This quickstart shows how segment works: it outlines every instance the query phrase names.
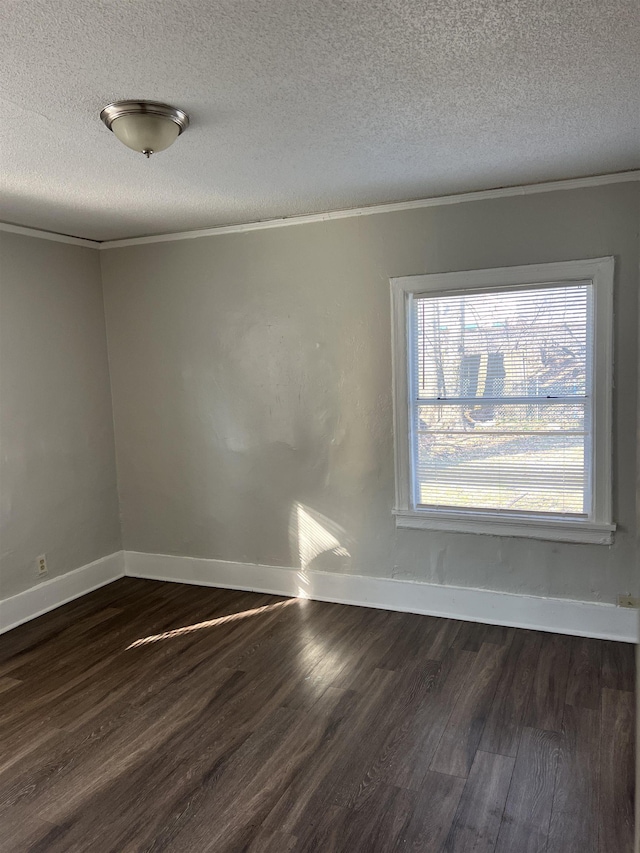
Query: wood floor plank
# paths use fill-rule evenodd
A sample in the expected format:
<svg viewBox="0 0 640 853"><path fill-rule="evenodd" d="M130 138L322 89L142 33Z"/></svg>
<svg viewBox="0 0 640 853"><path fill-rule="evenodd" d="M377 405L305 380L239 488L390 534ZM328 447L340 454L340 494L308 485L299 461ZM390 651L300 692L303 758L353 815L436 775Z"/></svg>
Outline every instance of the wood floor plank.
<svg viewBox="0 0 640 853"><path fill-rule="evenodd" d="M572 705L598 710L600 705L600 696L602 661L602 645L600 640L575 636L571 641L571 659L567 684L566 703Z"/></svg>
<svg viewBox="0 0 640 853"><path fill-rule="evenodd" d="M543 636L538 662L534 676L528 708L523 721L525 726L550 731L561 731L571 655L571 638L556 634L547 634Z"/></svg>
<svg viewBox="0 0 640 853"><path fill-rule="evenodd" d="M122 772L109 773L96 780L82 803L76 801L68 804L58 828L42 841L42 849L50 853L64 853L68 851L99 850L132 853L142 850L169 850L177 837L182 836L183 849L203 850L209 811L201 806L210 792L220 786L222 777L228 778L231 788L232 778L227 776L234 758L243 752L234 772L248 778L248 765L264 763L295 717L295 713L281 708L265 725L249 747L250 732L227 729L214 738L198 737L203 730L202 719L184 729L173 728L166 738L159 740L160 746L142 759L124 767ZM101 818L102 814L109 815L108 821ZM237 781L232 791L237 795Z"/></svg>
<svg viewBox="0 0 640 853"><path fill-rule="evenodd" d="M0 675L17 665L20 665L31 650L39 647L44 643L53 641L61 632L67 632L77 626L83 629L87 619L93 613L102 611L106 607L117 607L116 601L121 590L129 586L127 582L135 580L130 578L120 580L86 595L50 612L17 627L2 636L2 643L0 643Z"/></svg>
<svg viewBox="0 0 640 853"><path fill-rule="evenodd" d="M487 625L483 640L483 641L500 645L510 645L518 631L519 630L512 627L497 625Z"/></svg>
<svg viewBox="0 0 640 853"><path fill-rule="evenodd" d="M359 804L380 782L408 789L415 786L397 784L398 757L407 755L410 750L406 740L414 741L416 734L423 739L421 753L425 758L417 775L420 783L429 766L425 753L432 754L437 744L436 729L442 730L444 723L439 697L446 692L445 684L441 681L442 667L438 662L426 661L398 673L387 702L387 713L385 718L374 722L375 732L369 742L366 751L359 750L357 760L352 762L346 775L341 781L344 799L336 801L344 805L357 808ZM427 731L433 738L431 747L423 740ZM403 769L407 775L410 768L404 763ZM427 717L431 717L432 725L426 722Z"/></svg>
<svg viewBox="0 0 640 853"><path fill-rule="evenodd" d="M226 772L206 785L200 794L198 811L204 816L195 824L190 820L165 849L173 851L192 849L222 853L245 849L274 806L281 790L289 786L296 775L302 771L308 758L324 740L331 725L330 716L303 714L280 707L272 716L278 727L274 730L269 720L258 729L237 753ZM214 826L204 817L216 813L217 820ZM279 728L281 714L286 714L284 728ZM182 809L179 805L176 811L182 816Z"/></svg>
<svg viewBox="0 0 640 853"><path fill-rule="evenodd" d="M370 853L377 850L393 850L399 837L403 834L415 807L416 793L392 786L381 785L372 797L367 800L363 807L352 810L349 821L344 853Z"/></svg>
<svg viewBox="0 0 640 853"><path fill-rule="evenodd" d="M381 611L363 609L364 619L352 622L350 633L344 636L340 632L336 643L329 646L326 652L321 651L322 660L321 667L314 670L314 677L329 677L331 684L336 687L357 690L358 681L369 676L374 669L387 669L395 671L401 648L407 648L398 644L398 634L402 634L401 629L391 625L387 626L381 618ZM390 648L383 667L378 666L379 643ZM322 636L319 641L320 651L325 648L326 639ZM395 647L391 656L391 647Z"/></svg>
<svg viewBox="0 0 640 853"><path fill-rule="evenodd" d="M330 809L325 820L321 818L317 825L312 824L306 834L300 838L297 845L294 849L294 853L355 853L373 853L394 850L399 838L403 837L406 827L415 808L416 793L382 784L357 810L340 807Z"/></svg>
<svg viewBox="0 0 640 853"><path fill-rule="evenodd" d="M109 710L96 728L89 728L84 732L68 734L50 751L47 764L37 764L35 755L31 754L26 765L13 775L3 774L0 786L0 816L7 811L23 811L25 815L33 813L54 824L61 824L95 793L134 770L139 764L148 762L153 755L174 733L179 732L192 718L200 716L207 705L207 698L197 700L194 696L186 695L180 704L167 709L162 717L150 717L129 706L122 707L118 715Z"/></svg>
<svg viewBox="0 0 640 853"><path fill-rule="evenodd" d="M484 727L502 672L502 667L508 651L507 647L490 644L483 644L471 666L464 686L448 721L429 768L438 772L464 777L468 775L474 761L476 750L483 734Z"/></svg>
<svg viewBox="0 0 640 853"><path fill-rule="evenodd" d="M4 693L18 686L23 683L21 680L13 678L7 676L5 677L0 677L0 694Z"/></svg>
<svg viewBox="0 0 640 853"><path fill-rule="evenodd" d="M634 765L635 699L633 692L605 688L602 692L601 757L601 778L599 808L599 853L631 853L633 846L634 824L634 797L635 769Z"/></svg>
<svg viewBox="0 0 640 853"><path fill-rule="evenodd" d="M414 614L402 614L403 618L396 621L394 630L381 639L382 652L377 663L377 668L395 670L401 669L415 661L423 657L424 651L429 645L431 640L430 635L435 621L430 617L424 617Z"/></svg>
<svg viewBox="0 0 640 853"><path fill-rule="evenodd" d="M379 632L377 628L379 614L366 608L359 608L357 614L345 613L337 609L342 606L329 605L331 617L337 617L337 622L332 618L325 632L321 630L305 643L298 657L305 679L312 683L330 685L344 689L352 689L359 676L363 675L365 680L375 668L375 655L369 653L372 649ZM284 652L288 658L295 647L295 640L292 648L290 636Z"/></svg>
<svg viewBox="0 0 640 853"><path fill-rule="evenodd" d="M104 630L104 625L123 613L123 609L111 606L96 610L81 619L71 622L46 640L50 661L56 663L62 660L80 644L84 645L98 630ZM5 662L1 669L6 672L10 671L11 675L19 679L24 679L38 675L42 660L42 639L24 647L21 652Z"/></svg>
<svg viewBox="0 0 640 853"><path fill-rule="evenodd" d="M417 795L412 815L397 841L393 853L426 853L440 851L449 833L466 781L461 778L429 771L424 778L422 788Z"/></svg>
<svg viewBox="0 0 640 853"><path fill-rule="evenodd" d="M42 762L43 756L48 754L58 740L65 736L61 730L44 726L40 726L32 724L23 726L16 725L9 731L3 731L0 735L0 742L3 746L0 750L0 776L6 772L16 773L15 767L33 753L37 755L36 761Z"/></svg>
<svg viewBox="0 0 640 853"><path fill-rule="evenodd" d="M476 753L474 762L462 793L461 799L443 849L447 853L490 853L494 850L515 762L513 758L480 751Z"/></svg>
<svg viewBox="0 0 640 853"><path fill-rule="evenodd" d="M524 853L550 846L548 853L596 853L590 835L600 839L598 853L626 853L631 831L631 759L633 748L633 646L570 638L481 624L244 592L124 578L0 637L0 850L15 853L184 853L189 850L220 853L387 853L473 850Z"/></svg>
<svg viewBox="0 0 640 853"><path fill-rule="evenodd" d="M398 715L398 723L390 729L378 753L367 770L367 777L379 777L390 784L413 790L420 790L427 775L432 760L450 716L463 689L471 666L476 654L462 650L450 649L442 662L432 685L412 706L405 706ZM402 692L399 686L396 700L402 702Z"/></svg>
<svg viewBox="0 0 640 853"><path fill-rule="evenodd" d="M434 627L428 642L423 650L423 658L438 661L442 661L452 646L464 623L460 621L451 619L439 619Z"/></svg>
<svg viewBox="0 0 640 853"><path fill-rule="evenodd" d="M366 779L371 753L376 754L389 730L397 719L396 710L391 701L398 679L397 674L387 670L376 670L371 678L370 687L363 692L361 700L354 708L351 724L348 729L341 732L340 740L336 745L340 750L326 777L319 786L316 795L317 801L348 807L353 804L356 798L364 799L362 787L370 780Z"/></svg>
<svg viewBox="0 0 640 853"><path fill-rule="evenodd" d="M26 671L23 686L16 689L15 702L5 706L0 713L0 732L5 724L11 725L18 718L21 725L33 721L56 727L63 725L62 718L76 715L79 698L86 698L87 694L80 689L81 685L92 684L94 688L103 682L95 676L106 671L111 664L112 659L124 650L131 638L138 633L140 622L151 617L153 625L163 624L175 618L172 614L173 608L168 608L169 614L162 612L168 606L159 599L151 607L134 618L123 610L105 625L101 624L92 634L91 641L74 643L71 649L57 657L55 653L55 646L48 640L41 652L41 662L39 668Z"/></svg>
<svg viewBox="0 0 640 853"><path fill-rule="evenodd" d="M358 698L353 692L345 692L341 700L332 711L325 731L322 749L308 756L303 772L294 775L263 822L260 831L261 836L270 837L278 832L295 837L306 837L309 824L313 823L318 814L330 811L333 807L327 804L331 798L330 790L323 789L323 783L331 773L334 765L341 753L345 735L350 729L351 714L356 712ZM342 809L338 809L337 814L341 813Z"/></svg>
<svg viewBox="0 0 640 853"><path fill-rule="evenodd" d="M554 795L556 774L561 738L560 733L524 728L522 735L497 842L495 853L545 853Z"/></svg>
<svg viewBox="0 0 640 853"><path fill-rule="evenodd" d="M533 682L533 678L540 652L542 637L539 633L521 630L517 632L509 649L495 695L487 718L479 748L485 751L516 757L524 715L527 710Z"/></svg>
<svg viewBox="0 0 640 853"><path fill-rule="evenodd" d="M40 846L42 842L56 828L34 816L25 821L22 815L9 815L3 819L0 832L0 853L20 853L35 850Z"/></svg>
<svg viewBox="0 0 640 853"><path fill-rule="evenodd" d="M351 817L350 810L340 806L332 805L320 811L315 812L309 816L293 849L293 853L315 853L321 851L328 853L342 853L345 849L346 838Z"/></svg>
<svg viewBox="0 0 640 853"><path fill-rule="evenodd" d="M559 756L547 849L548 853L598 853L598 809L600 774L600 711L565 704L562 727L562 741Z"/></svg>
<svg viewBox="0 0 640 853"><path fill-rule="evenodd" d="M630 643L623 643L612 641L601 641L602 655L602 687L624 691L635 691L635 646Z"/></svg>
<svg viewBox="0 0 640 853"><path fill-rule="evenodd" d="M464 621L460 627L452 644L452 648L460 648L466 651L478 652L485 640L485 636L490 626L481 623Z"/></svg>
<svg viewBox="0 0 640 853"><path fill-rule="evenodd" d="M293 836L277 831L272 834L265 834L259 829L254 838L246 849L246 853L291 853L297 843L297 839Z"/></svg>

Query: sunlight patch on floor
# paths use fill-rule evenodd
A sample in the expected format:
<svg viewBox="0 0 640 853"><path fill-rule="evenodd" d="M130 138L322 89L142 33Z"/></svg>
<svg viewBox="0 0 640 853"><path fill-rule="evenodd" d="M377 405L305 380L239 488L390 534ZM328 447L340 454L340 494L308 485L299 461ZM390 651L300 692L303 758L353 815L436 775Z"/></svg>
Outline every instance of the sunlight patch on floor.
<svg viewBox="0 0 640 853"><path fill-rule="evenodd" d="M127 648L128 650L150 644L160 641L190 634L200 630L215 627L244 619L281 608L295 602L296 598L291 598L286 600L267 605L261 607L235 613L171 630L166 632L141 638L130 644Z"/></svg>

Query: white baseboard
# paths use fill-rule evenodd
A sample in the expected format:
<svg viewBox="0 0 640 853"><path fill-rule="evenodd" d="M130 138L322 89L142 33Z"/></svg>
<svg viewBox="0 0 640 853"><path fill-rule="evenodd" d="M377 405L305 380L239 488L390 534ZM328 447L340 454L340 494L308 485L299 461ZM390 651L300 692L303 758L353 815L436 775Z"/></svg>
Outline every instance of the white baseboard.
<svg viewBox="0 0 640 853"><path fill-rule="evenodd" d="M393 579L315 571L305 572L295 569L199 558L164 555L125 551L125 574L135 577L253 591L278 595L304 597L324 601L423 614L566 634L631 642L638 641L637 611L602 603L521 595L462 587L455 587Z"/></svg>
<svg viewBox="0 0 640 853"><path fill-rule="evenodd" d="M15 627L124 576L124 551L118 551L5 599L0 599L0 634Z"/></svg>
<svg viewBox="0 0 640 853"><path fill-rule="evenodd" d="M260 592L277 595L304 597L324 601L541 630L550 632L631 642L637 642L637 611L601 603L531 596L402 580L316 571L304 572L296 569L198 558L119 551L6 599L0 600L0 634L125 575L144 578Z"/></svg>

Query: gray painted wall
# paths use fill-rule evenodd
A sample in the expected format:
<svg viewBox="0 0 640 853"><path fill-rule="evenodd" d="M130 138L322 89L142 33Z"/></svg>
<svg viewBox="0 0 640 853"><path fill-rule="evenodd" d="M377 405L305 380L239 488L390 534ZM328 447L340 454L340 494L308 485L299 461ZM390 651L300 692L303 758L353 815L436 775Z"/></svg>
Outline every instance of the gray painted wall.
<svg viewBox="0 0 640 853"><path fill-rule="evenodd" d="M638 252L640 186L635 183L483 201L275 229L116 249L101 253L112 380L124 546L133 550L292 566L308 563L310 568L589 600L615 601L616 593L636 590L635 433L637 388ZM389 276L393 276L616 255L614 438L614 514L619 527L613 547L561 544L530 540L394 529Z"/></svg>
<svg viewBox="0 0 640 853"><path fill-rule="evenodd" d="M92 249L0 232L0 598L6 598L37 584L35 558L46 552L50 579L122 548L117 499L111 404L102 293L98 252Z"/></svg>

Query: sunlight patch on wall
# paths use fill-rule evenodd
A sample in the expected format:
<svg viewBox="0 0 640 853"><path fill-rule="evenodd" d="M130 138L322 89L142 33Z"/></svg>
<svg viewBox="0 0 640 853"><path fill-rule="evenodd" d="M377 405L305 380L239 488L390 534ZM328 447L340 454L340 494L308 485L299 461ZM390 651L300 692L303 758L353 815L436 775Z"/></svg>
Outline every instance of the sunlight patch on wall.
<svg viewBox="0 0 640 853"><path fill-rule="evenodd" d="M310 581L307 571L314 560L322 554L329 553L339 557L351 557L350 553L343 543L346 535L344 529L329 518L297 501L292 508L290 517L289 532L292 552L300 567L297 577L298 583L298 598L308 598L310 594Z"/></svg>

